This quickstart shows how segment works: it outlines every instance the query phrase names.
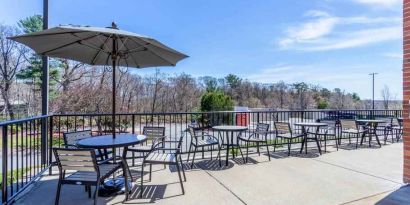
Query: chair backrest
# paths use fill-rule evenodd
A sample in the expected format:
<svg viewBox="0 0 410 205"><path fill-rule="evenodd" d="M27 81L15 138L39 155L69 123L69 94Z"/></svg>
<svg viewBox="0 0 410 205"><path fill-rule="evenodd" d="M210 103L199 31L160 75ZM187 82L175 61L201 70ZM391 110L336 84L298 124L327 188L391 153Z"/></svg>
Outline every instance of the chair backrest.
<svg viewBox="0 0 410 205"><path fill-rule="evenodd" d="M397 118L393 118L392 121L392 125L395 126L402 126L402 122Z"/></svg>
<svg viewBox="0 0 410 205"><path fill-rule="evenodd" d="M259 133L264 133L265 136L267 133L268 130L269 132L269 126L271 125L264 123L257 123L257 125L255 131L256 133L261 132Z"/></svg>
<svg viewBox="0 0 410 205"><path fill-rule="evenodd" d="M77 141L87 138L92 137L91 132L91 130L83 130L85 131L81 131L67 132L63 133L63 137L64 143L66 147L67 149L69 145L76 145Z"/></svg>
<svg viewBox="0 0 410 205"><path fill-rule="evenodd" d="M288 122L274 122L275 130L276 130L276 134L291 133L292 133L291 126L290 128L290 123Z"/></svg>
<svg viewBox="0 0 410 205"><path fill-rule="evenodd" d="M191 141L195 143L197 143L197 135L195 131L194 127L190 126L189 125L187 130L191 137Z"/></svg>
<svg viewBox="0 0 410 205"><path fill-rule="evenodd" d="M358 129L356 122L357 121L351 120L345 120L341 119L340 122L341 128L342 130L351 129Z"/></svg>
<svg viewBox="0 0 410 205"><path fill-rule="evenodd" d="M165 136L165 127L159 127L145 126L143 129L143 135L147 136L147 138L152 139L152 138L163 137Z"/></svg>
<svg viewBox="0 0 410 205"><path fill-rule="evenodd" d="M68 170L73 171L80 171L99 172L98 167L95 155L95 151L92 149L79 149L57 148L53 148L53 150L58 167L59 167L60 171L64 171Z"/></svg>

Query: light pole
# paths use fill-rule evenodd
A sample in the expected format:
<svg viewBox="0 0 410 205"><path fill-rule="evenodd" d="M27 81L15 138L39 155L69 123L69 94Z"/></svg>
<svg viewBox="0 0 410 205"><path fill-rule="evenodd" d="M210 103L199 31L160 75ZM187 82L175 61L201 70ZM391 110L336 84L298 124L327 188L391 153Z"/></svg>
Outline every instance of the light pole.
<svg viewBox="0 0 410 205"><path fill-rule="evenodd" d="M374 92L375 77L375 75L379 74L377 73L370 73L371 74L368 74L372 76L372 108L374 111L375 107Z"/></svg>

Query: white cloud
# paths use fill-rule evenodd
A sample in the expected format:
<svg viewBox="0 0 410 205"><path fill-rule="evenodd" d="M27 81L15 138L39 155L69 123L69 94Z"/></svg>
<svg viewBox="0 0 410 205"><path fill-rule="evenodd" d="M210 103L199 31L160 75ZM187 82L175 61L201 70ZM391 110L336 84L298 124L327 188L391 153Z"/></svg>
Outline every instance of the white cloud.
<svg viewBox="0 0 410 205"><path fill-rule="evenodd" d="M310 18L309 20L301 24L289 27L286 31L286 36L278 41L279 46L283 49L290 49L308 51L323 51L350 48L383 42L402 38L402 34L401 17L386 17L370 18L365 16L341 17L333 16L326 12L314 10L316 11L309 11L304 15Z"/></svg>
<svg viewBox="0 0 410 205"><path fill-rule="evenodd" d="M377 7L391 8L399 5L402 4L402 0L351 0L354 2L370 6Z"/></svg>
<svg viewBox="0 0 410 205"><path fill-rule="evenodd" d="M315 17L316 19L305 23L296 27L290 27L287 31L288 37L280 41L279 44L284 47L297 43L319 38L328 34L331 32L338 21L337 18L332 17L325 12L317 11L307 11L307 16Z"/></svg>
<svg viewBox="0 0 410 205"><path fill-rule="evenodd" d="M378 28L366 29L355 31L334 37L321 39L319 42L312 46L306 45L299 48L300 50L311 51L323 51L343 49L356 47L393 40L397 39L401 39L400 33L402 32L402 28L398 26L394 27L388 27Z"/></svg>

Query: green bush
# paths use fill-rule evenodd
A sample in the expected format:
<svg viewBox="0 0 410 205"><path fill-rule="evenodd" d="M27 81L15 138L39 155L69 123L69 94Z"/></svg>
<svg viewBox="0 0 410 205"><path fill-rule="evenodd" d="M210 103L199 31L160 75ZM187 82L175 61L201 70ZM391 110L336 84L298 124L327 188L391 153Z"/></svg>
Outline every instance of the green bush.
<svg viewBox="0 0 410 205"><path fill-rule="evenodd" d="M219 91L212 91L210 92L206 92L206 93L202 95L200 103L201 107L201 111L207 112L210 111L229 111L233 110L234 104L234 103L230 96L224 94L223 92Z"/></svg>
<svg viewBox="0 0 410 205"><path fill-rule="evenodd" d="M202 112L223 111L233 111L234 103L230 96L226 95L220 91L210 91L202 95L200 104ZM205 127L210 126L224 124L233 124L234 118L233 113L213 113L211 114L204 114L200 116L198 120L200 124Z"/></svg>

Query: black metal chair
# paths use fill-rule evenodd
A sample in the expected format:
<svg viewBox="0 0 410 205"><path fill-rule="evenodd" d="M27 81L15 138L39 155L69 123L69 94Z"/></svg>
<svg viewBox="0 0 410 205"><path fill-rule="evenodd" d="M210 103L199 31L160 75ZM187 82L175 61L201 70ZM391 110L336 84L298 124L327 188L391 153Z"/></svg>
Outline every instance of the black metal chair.
<svg viewBox="0 0 410 205"><path fill-rule="evenodd" d="M389 134L391 134L392 140L392 144L394 141L394 135L395 137L397 142L399 141L402 135L403 129L403 127L402 120L400 120L397 118L392 118L392 122L391 123L387 128L387 133L385 134L384 143L385 145Z"/></svg>
<svg viewBox="0 0 410 205"><path fill-rule="evenodd" d="M335 144L338 151L338 142L339 140L337 136L336 125L336 121L325 120L321 120L320 123L324 123L328 125L324 127L319 127L319 129L315 130L318 132L309 132L308 130L308 134L318 135L317 136L319 137L319 141L322 145L322 142L324 142L324 151L326 152L327 143L328 137L333 137L335 141Z"/></svg>
<svg viewBox="0 0 410 205"><path fill-rule="evenodd" d="M132 158L132 166L135 166L135 159L141 158L142 159L150 152L152 151L153 147L154 144L159 141L163 141L166 138L165 133L165 127L144 126L142 134L147 137L147 141L145 144L129 147L128 147L124 150L124 154L123 158L127 159L127 156L125 156L128 152L129 151L132 155L131 160ZM152 169L152 165L150 165L150 173ZM151 176L150 174L149 180L151 180ZM136 157L135 154L139 154Z"/></svg>
<svg viewBox="0 0 410 205"><path fill-rule="evenodd" d="M358 147L359 142L358 141L362 134L363 135L365 131L359 124L357 124L355 120L342 120L344 119L340 120L340 130L339 145L344 133L345 134L347 134L349 139L349 145L351 142L351 137L353 134L356 138L356 150Z"/></svg>
<svg viewBox="0 0 410 205"><path fill-rule="evenodd" d="M153 143L159 140L163 140L166 138L165 133L165 127L161 127L145 126L142 133L144 135L147 137L147 143L132 147L128 147L127 151L134 153L142 154L142 156L136 156L138 157L133 156L133 158L144 158L146 154L150 152L152 148ZM133 160L133 164L134 166L134 162Z"/></svg>
<svg viewBox="0 0 410 205"><path fill-rule="evenodd" d="M194 130L194 128L189 126L187 130L190 135L191 139L187 160L189 163L190 155L193 146L194 148L193 156L191 164L191 168L193 168L195 157L195 155L199 147L200 148L204 149L207 147L211 147L211 149L215 146L219 147L218 148L218 153L217 158L219 158L219 166L221 166L221 146L218 138L215 137L207 133L203 133L201 130L201 134L197 134L199 133ZM212 149L211 151L211 161L212 159Z"/></svg>
<svg viewBox="0 0 410 205"><path fill-rule="evenodd" d="M290 156L291 145L293 140L293 139L302 138L304 137L304 134L302 133L297 134L292 132L291 126L289 122L274 122L275 130L276 134L276 138L278 139L278 138L287 140L288 148L288 156ZM274 151L275 153L276 146L277 142L276 144L276 139L274 142Z"/></svg>
<svg viewBox="0 0 410 205"><path fill-rule="evenodd" d="M181 157L181 149L183 137L183 133L178 140L169 140L157 141L153 144L152 149L145 157L143 160L141 171L141 191L138 197L142 198L143 193L144 189L143 188L143 184L144 168L145 164L155 164L172 165L176 166L183 195L185 193L182 180L181 173L181 168L183 173L184 181L186 181L186 178L184 168ZM172 144L176 145L176 147L168 147L170 148L165 147L165 143ZM152 175L152 170L150 170L149 174Z"/></svg>
<svg viewBox="0 0 410 205"><path fill-rule="evenodd" d="M250 143L256 143L257 151L260 156L259 146L261 145L261 144L266 146L267 152L268 157L270 162L270 155L268 141L267 137L268 135L269 128L269 124L263 123L258 123L255 130L251 132L250 133L248 137L244 136L242 136L238 137L238 144L242 141L246 143L246 155L245 162L246 164L248 160L249 146ZM242 156L243 156L241 148L241 146L239 146L239 150L240 150Z"/></svg>
<svg viewBox="0 0 410 205"><path fill-rule="evenodd" d="M63 134L63 138L64 144L62 145L66 148L78 148L76 144L80 140L92 137L92 133L91 130L84 130L82 131L64 132ZM96 149L96 156L99 162L100 161L105 161L109 159L109 154L111 154L113 152L106 149Z"/></svg>
<svg viewBox="0 0 410 205"><path fill-rule="evenodd" d="M377 120L381 120L386 122L380 122L378 123L376 128L376 132L378 132L378 134L382 134L385 138L385 145L386 143L386 139L388 136L390 131L390 127L392 123L392 118L381 118L379 117L375 119ZM393 136L392 137L393 139Z"/></svg>
<svg viewBox="0 0 410 205"><path fill-rule="evenodd" d="M96 204L96 198L98 195L99 188L102 183L109 177L117 171L121 169L124 176L125 181L128 182L128 175L126 170L128 169L126 162L122 158L118 158L118 162L114 163L110 163L98 164L96 158L95 149L85 149L53 148L54 155L59 169L59 177L55 202L56 205L58 205L60 196L61 188L63 184L79 185L83 185L87 187L95 186L94 197L94 204ZM129 189L128 184L129 183L125 183L125 200L128 200ZM66 171L75 171L67 175Z"/></svg>

